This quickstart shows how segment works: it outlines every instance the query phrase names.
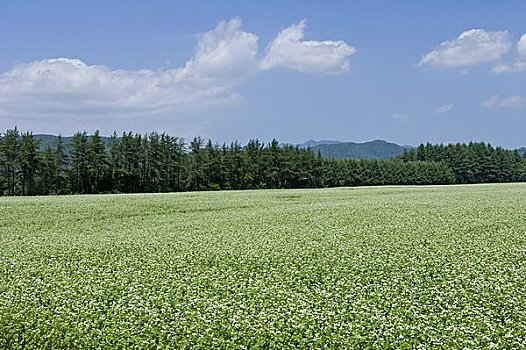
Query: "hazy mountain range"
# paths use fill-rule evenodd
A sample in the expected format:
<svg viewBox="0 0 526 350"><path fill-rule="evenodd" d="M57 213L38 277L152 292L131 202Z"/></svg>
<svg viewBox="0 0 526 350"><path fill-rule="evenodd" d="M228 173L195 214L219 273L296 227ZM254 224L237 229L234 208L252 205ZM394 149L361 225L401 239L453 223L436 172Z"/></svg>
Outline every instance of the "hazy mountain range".
<svg viewBox="0 0 526 350"><path fill-rule="evenodd" d="M413 146L402 146L382 140L377 140L361 143L333 141L318 141L310 140L297 146L305 148L309 147L316 153L319 151L325 157L340 159L388 159L402 154L404 150L413 148Z"/></svg>
<svg viewBox="0 0 526 350"><path fill-rule="evenodd" d="M336 141L336 140L309 140L303 143L294 145L302 148L306 148L310 147L315 153L320 152L325 157L340 159L388 159L402 154L404 150L414 148L414 146L400 145L382 140L377 140L361 143ZM56 142L57 136L44 134L35 134L34 137L39 140L41 149L49 147L54 148ZM72 136L63 136L63 140L66 146L70 143ZM110 139L109 137L101 136L103 143L108 143ZM526 153L526 146L518 149L520 154Z"/></svg>

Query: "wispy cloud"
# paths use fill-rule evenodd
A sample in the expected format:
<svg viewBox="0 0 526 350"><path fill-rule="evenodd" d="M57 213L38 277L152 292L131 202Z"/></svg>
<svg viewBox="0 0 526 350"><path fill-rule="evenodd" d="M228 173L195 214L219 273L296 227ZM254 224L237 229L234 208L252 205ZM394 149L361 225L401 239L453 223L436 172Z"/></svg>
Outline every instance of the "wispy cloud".
<svg viewBox="0 0 526 350"><path fill-rule="evenodd" d="M526 33L522 35L517 45L517 49L520 55L526 57Z"/></svg>
<svg viewBox="0 0 526 350"><path fill-rule="evenodd" d="M526 72L526 34L523 34L519 40L517 44L517 50L518 56L513 63L500 63L493 68L491 72L498 73L507 73L522 72Z"/></svg>
<svg viewBox="0 0 526 350"><path fill-rule="evenodd" d="M390 120L401 123L405 122L409 119L409 115L405 113L401 113L400 112L392 114L389 117Z"/></svg>
<svg viewBox="0 0 526 350"><path fill-rule="evenodd" d="M356 50L342 41L326 41L322 42L300 41L303 35L304 21L281 32L271 43L263 59L258 56L258 35L243 30L240 17L226 21L222 21L212 30L197 36L197 46L193 56L182 67L162 70L133 70L111 69L103 65L91 65L76 58L60 58L46 59L17 65L0 75L0 116L42 118L67 117L71 118L115 116L130 117L136 116L173 115L182 111L197 110L215 105L233 103L241 97L234 90L247 79L264 69L283 67L310 73L343 73L348 66L347 57Z"/></svg>
<svg viewBox="0 0 526 350"><path fill-rule="evenodd" d="M510 73L525 72L526 70L526 61L521 61L519 60L512 63L503 63L499 64L492 68L492 72L497 74L504 73Z"/></svg>
<svg viewBox="0 0 526 350"><path fill-rule="evenodd" d="M438 47L423 56L418 65L421 66L431 66L441 69L460 68L464 68L486 63L497 61L510 50L511 46L508 31L499 31L493 32L482 29L472 29L462 33L455 39L441 43Z"/></svg>
<svg viewBox="0 0 526 350"><path fill-rule="evenodd" d="M447 113L451 111L453 109L454 105L455 104L448 104L437 107L434 111L434 113Z"/></svg>
<svg viewBox="0 0 526 350"><path fill-rule="evenodd" d="M349 68L349 62L348 57L355 53L356 49L342 41L324 40L326 41L307 41L303 40L306 21L302 20L300 22L282 30L272 42L267 46L266 53L261 62L260 69L268 69L278 67L283 67L306 73L320 73L325 74L346 72Z"/></svg>
<svg viewBox="0 0 526 350"><path fill-rule="evenodd" d="M480 106L484 108L498 108L496 107L505 108L520 108L524 106L526 102L522 96L517 95L513 95L503 99L500 95L494 95L481 102Z"/></svg>

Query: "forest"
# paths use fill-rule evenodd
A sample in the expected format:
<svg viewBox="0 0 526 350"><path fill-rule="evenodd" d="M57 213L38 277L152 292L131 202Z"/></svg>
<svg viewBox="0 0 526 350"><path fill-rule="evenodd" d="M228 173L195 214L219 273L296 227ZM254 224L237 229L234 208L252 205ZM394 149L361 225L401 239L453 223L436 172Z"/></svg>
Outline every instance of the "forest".
<svg viewBox="0 0 526 350"><path fill-rule="evenodd" d="M155 132L144 135L138 133L126 132L121 135L114 133L106 143L98 131L90 135L85 132L77 132L67 145L59 135L55 144L42 148L31 132L20 133L16 127L0 135L0 196L66 194L129 193L254 189L309 188L348 186L450 184L513 182L526 181L526 155L484 143L434 145L427 143L406 151L400 156L386 160L342 160L322 157L320 153L290 145L280 145L277 140L267 143L252 139L245 145L235 142L221 145L196 137L187 143L181 138Z"/></svg>

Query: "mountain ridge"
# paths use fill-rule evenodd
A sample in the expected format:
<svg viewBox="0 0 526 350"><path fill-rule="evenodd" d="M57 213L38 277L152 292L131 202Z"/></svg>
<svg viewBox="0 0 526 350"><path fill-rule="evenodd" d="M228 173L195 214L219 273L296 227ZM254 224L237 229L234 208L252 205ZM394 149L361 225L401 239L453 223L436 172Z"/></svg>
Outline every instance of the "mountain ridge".
<svg viewBox="0 0 526 350"><path fill-rule="evenodd" d="M311 148L316 154L319 150L321 155L325 157L339 159L388 159L402 154L404 150L415 148L415 146L407 145L399 145L395 143L379 139L360 143L358 142L331 140L315 140L311 139L299 144L292 144L288 143L280 144L281 146L288 145L293 145L300 148ZM58 136L50 134L34 134L35 139L40 140L40 147L42 150L48 147L54 148ZM62 136L65 145L68 146L74 136ZM526 147L516 148L518 153L522 155L526 153ZM106 136L100 136L104 144L109 143L110 137Z"/></svg>
<svg viewBox="0 0 526 350"><path fill-rule="evenodd" d="M353 142L335 142L330 144L318 143L310 147L315 152L320 152L322 156L330 158L341 159L389 159L400 155L405 151L403 150L414 148L413 146L401 146L397 144L383 140L379 139L361 143Z"/></svg>

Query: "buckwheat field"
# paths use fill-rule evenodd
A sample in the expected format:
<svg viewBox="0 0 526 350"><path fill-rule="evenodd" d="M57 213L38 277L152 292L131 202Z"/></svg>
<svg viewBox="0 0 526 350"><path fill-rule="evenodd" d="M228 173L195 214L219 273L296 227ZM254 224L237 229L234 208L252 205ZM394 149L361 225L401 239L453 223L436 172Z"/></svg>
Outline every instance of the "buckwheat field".
<svg viewBox="0 0 526 350"><path fill-rule="evenodd" d="M0 198L0 349L168 349L200 348L204 349L367 348L459 348L526 348L526 184L505 184L433 187L383 187L310 190L274 190L162 194Z"/></svg>

